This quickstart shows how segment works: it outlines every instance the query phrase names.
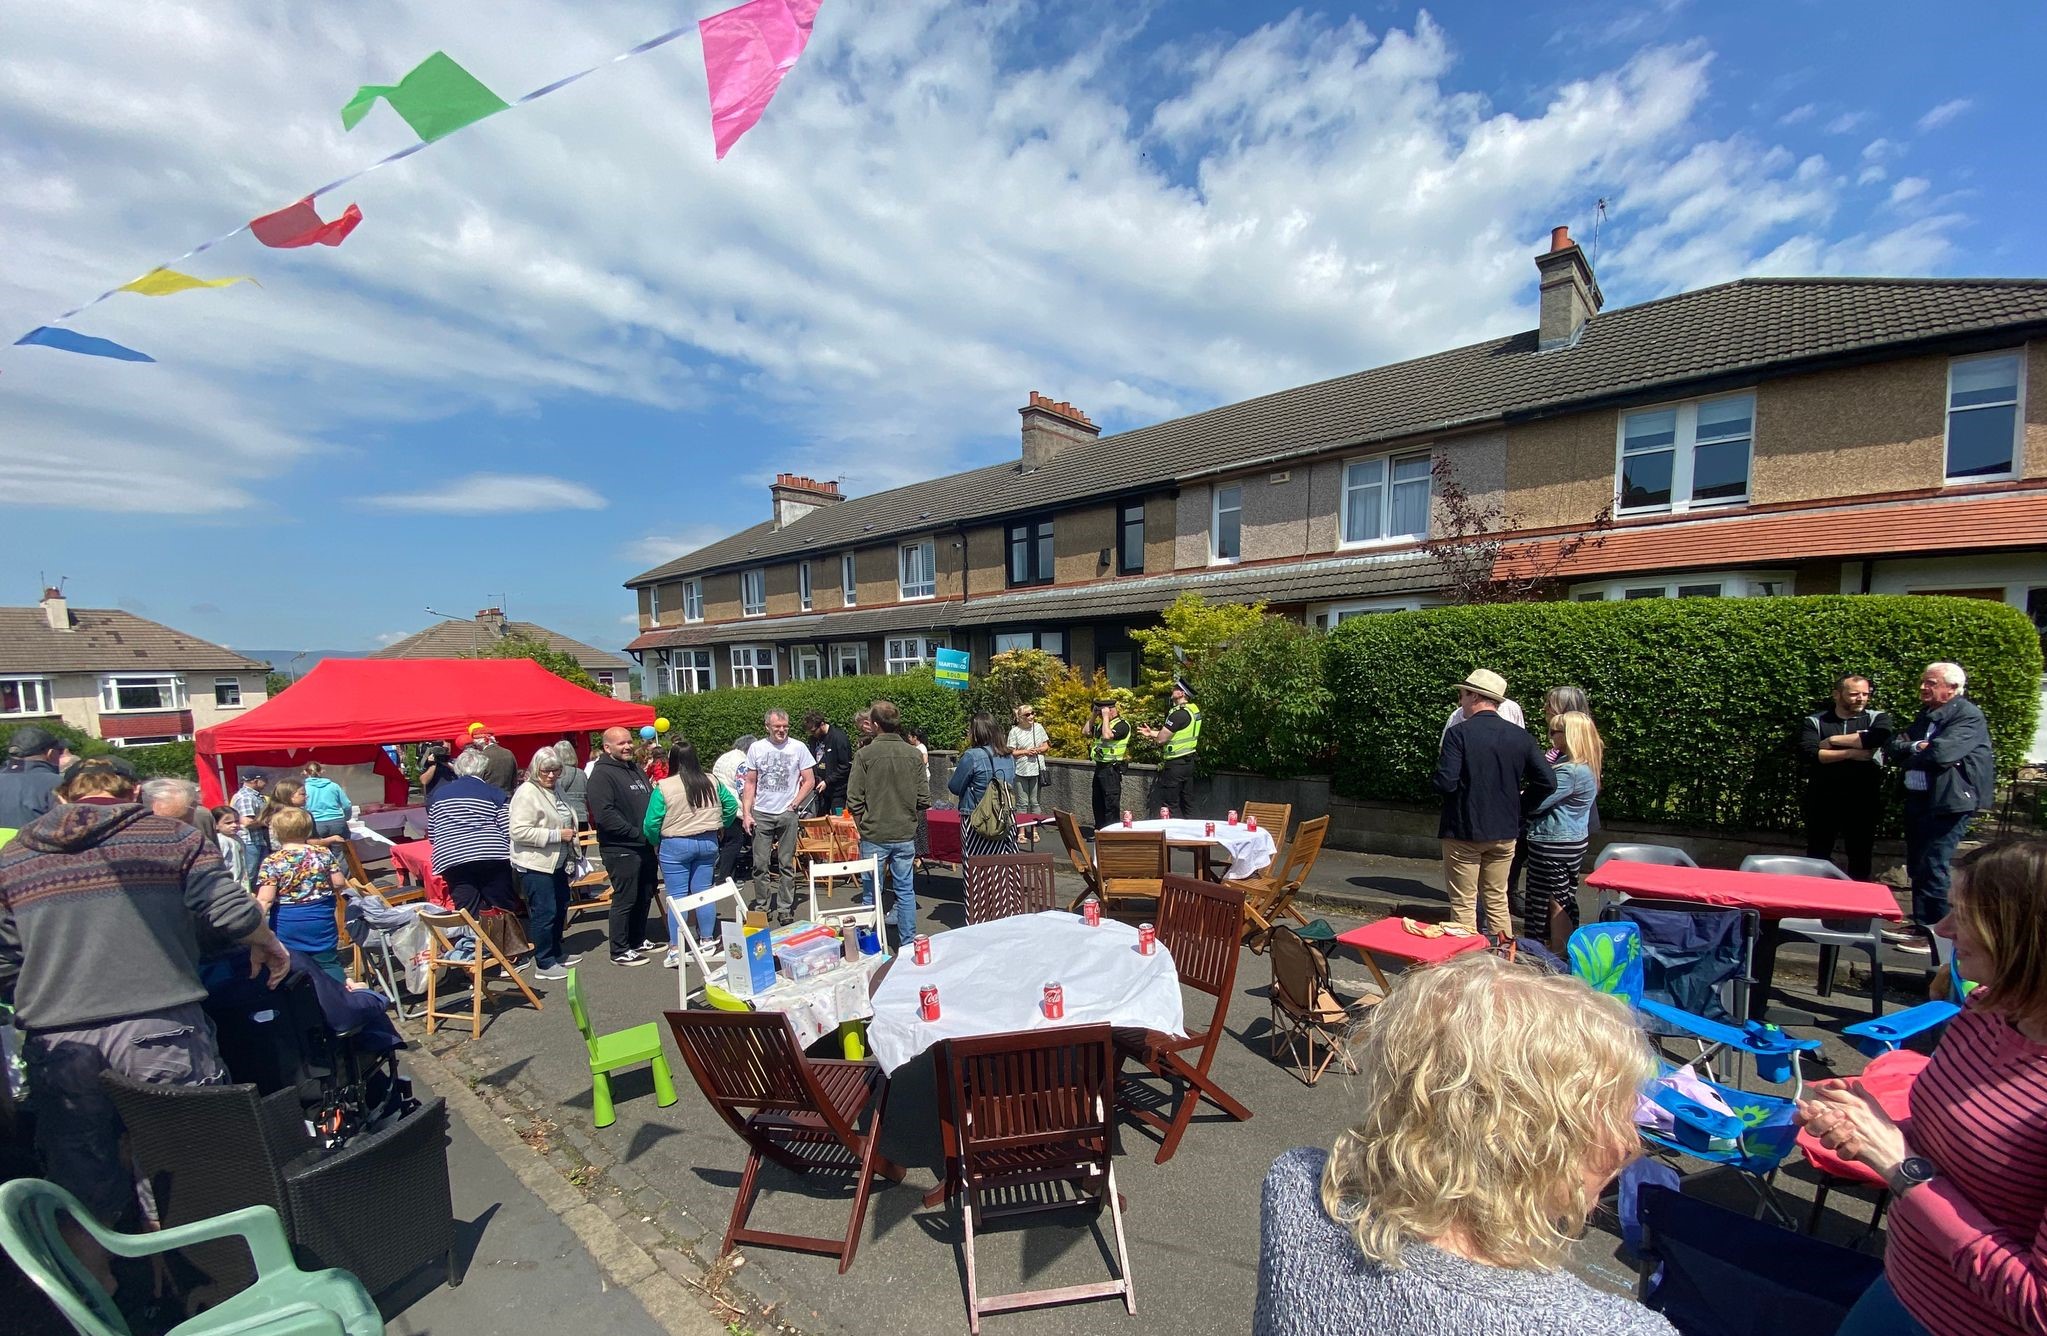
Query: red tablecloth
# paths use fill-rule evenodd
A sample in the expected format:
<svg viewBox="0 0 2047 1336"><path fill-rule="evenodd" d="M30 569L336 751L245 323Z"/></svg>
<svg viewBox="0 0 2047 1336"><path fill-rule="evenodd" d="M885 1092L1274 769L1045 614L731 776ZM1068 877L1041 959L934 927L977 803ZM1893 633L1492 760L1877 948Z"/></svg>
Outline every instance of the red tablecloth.
<svg viewBox="0 0 2047 1336"><path fill-rule="evenodd" d="M1585 876L1585 887L1628 895L1755 909L1764 919L1801 918L1904 918L1891 889L1880 884L1817 877L1670 866L1614 859Z"/></svg>
<svg viewBox="0 0 2047 1336"><path fill-rule="evenodd" d="M1395 956L1415 963L1428 964L1438 963L1463 952L1485 948L1488 940L1481 935L1426 937L1407 932L1400 917L1390 917L1340 934L1335 940L1358 950Z"/></svg>
<svg viewBox="0 0 2047 1336"><path fill-rule="evenodd" d="M389 851L392 864L403 883L423 885L429 902L444 908L454 907L444 879L431 869L432 847L428 839L393 844Z"/></svg>
<svg viewBox="0 0 2047 1336"><path fill-rule="evenodd" d="M955 864L963 863L961 840L961 812L955 808L931 808L925 813L926 819L927 845L923 855L927 860Z"/></svg>
<svg viewBox="0 0 2047 1336"><path fill-rule="evenodd" d="M1893 1119L1902 1122L1908 1117L1910 1091L1919 1074L1929 1062L1927 1055L1903 1049L1883 1054L1871 1061L1861 1076L1849 1079L1867 1091ZM1873 1186L1881 1186L1884 1180L1876 1172L1860 1162L1845 1160L1825 1147L1806 1130L1800 1129L1795 1140L1808 1161L1823 1174Z"/></svg>

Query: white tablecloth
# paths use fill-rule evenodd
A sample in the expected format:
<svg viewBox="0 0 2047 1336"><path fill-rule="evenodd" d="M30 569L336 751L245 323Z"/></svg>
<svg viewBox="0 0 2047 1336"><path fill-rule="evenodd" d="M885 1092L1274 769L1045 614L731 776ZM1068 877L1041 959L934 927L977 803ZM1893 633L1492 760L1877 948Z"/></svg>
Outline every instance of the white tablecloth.
<svg viewBox="0 0 2047 1336"><path fill-rule="evenodd" d="M1134 820L1128 828L1135 831L1164 831L1168 841L1196 842L1205 840L1223 850L1230 862L1223 879L1240 879L1257 875L1271 865L1277 850L1275 837L1264 828L1252 832L1241 820L1234 827L1222 820L1216 820L1213 836L1206 834L1206 819L1177 818L1166 820L1152 819ZM1118 821L1107 828L1113 830L1127 829Z"/></svg>
<svg viewBox="0 0 2047 1336"><path fill-rule="evenodd" d="M799 981L780 979L769 989L748 999L755 1011L780 1011L789 1016L801 1044L806 1048L824 1035L836 1031L841 1022L866 1018L874 1014L868 976L884 962L884 956L864 956L859 964L842 964Z"/></svg>
<svg viewBox="0 0 2047 1336"><path fill-rule="evenodd" d="M1057 1026L1102 1022L1185 1035L1178 973L1163 942L1151 957L1139 954L1135 927L1106 919L1091 929L1076 915L1061 910L1015 916L932 935L930 965L917 966L908 943L900 949L895 966L875 991L867 1044L883 1067L891 1072L940 1040ZM1064 1018L1050 1021L1042 1012L1042 989L1050 981L1064 986ZM919 1015L920 988L934 984L940 989L940 1020L926 1023Z"/></svg>

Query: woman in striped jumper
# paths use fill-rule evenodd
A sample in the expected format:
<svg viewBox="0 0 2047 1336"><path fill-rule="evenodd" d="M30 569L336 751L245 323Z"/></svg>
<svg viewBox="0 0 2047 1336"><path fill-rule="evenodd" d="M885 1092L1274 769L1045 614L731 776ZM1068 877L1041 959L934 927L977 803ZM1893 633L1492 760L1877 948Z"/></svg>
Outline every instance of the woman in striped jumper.
<svg viewBox="0 0 2047 1336"><path fill-rule="evenodd" d="M1580 919L1575 892L1589 840L1589 823L1600 785L1603 763L1603 742L1589 714L1571 710L1549 720L1550 742L1556 750L1556 788L1532 811L1523 828L1526 845L1526 890L1525 931L1561 955L1567 938Z"/></svg>
<svg viewBox="0 0 2047 1336"><path fill-rule="evenodd" d="M1910 1089L1908 1124L1900 1126L1850 1080L1809 1084L1798 1117L1826 1146L1883 1174L1893 1193L1884 1273L1840 1327L1841 1336L1925 1336L2010 1336L2047 1331L2047 840L2029 838L1981 847L1956 860L1949 911L1933 932L1954 942L1955 962L1963 977L1980 981Z"/></svg>

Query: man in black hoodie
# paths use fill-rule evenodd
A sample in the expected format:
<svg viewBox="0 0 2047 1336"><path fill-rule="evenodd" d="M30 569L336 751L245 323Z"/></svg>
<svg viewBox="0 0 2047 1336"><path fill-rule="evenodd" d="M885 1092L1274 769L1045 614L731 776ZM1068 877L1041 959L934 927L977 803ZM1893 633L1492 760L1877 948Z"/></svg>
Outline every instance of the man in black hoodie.
<svg viewBox="0 0 2047 1336"><path fill-rule="evenodd" d="M614 964L633 967L647 962L644 952L662 945L648 938L648 920L656 894L657 862L642 828L653 786L633 759L633 733L622 726L604 731L601 756L594 763L587 784L586 800L591 824L598 836L599 853L613 888L609 914L610 954Z"/></svg>
<svg viewBox="0 0 2047 1336"><path fill-rule="evenodd" d="M811 749L816 760L817 815L830 815L845 808L853 754L852 746L846 733L828 720L820 711L809 711L805 717L805 726L811 740Z"/></svg>

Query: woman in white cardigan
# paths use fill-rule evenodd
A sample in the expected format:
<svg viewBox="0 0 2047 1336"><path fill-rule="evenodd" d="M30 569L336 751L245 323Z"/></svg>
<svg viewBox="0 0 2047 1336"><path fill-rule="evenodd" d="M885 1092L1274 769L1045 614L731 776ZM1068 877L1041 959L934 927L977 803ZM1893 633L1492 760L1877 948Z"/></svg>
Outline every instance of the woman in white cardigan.
<svg viewBox="0 0 2047 1336"><path fill-rule="evenodd" d="M555 791L564 764L551 746L534 754L525 781L512 793L509 809L511 859L529 910L529 933L535 948L537 979L563 979L575 958L564 956L562 942L569 902L568 863L575 839L576 817Z"/></svg>

